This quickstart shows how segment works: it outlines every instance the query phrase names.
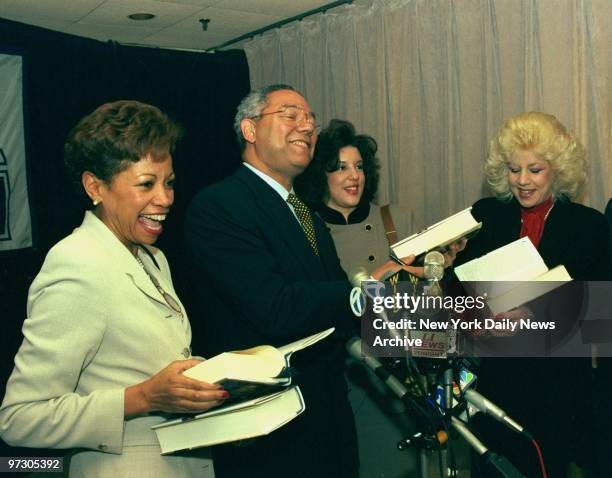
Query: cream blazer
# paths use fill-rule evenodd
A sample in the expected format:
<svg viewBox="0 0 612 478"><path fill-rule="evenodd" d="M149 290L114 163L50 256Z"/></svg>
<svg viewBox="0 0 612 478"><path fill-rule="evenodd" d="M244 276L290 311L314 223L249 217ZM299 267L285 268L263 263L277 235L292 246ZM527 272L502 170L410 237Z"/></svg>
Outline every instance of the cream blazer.
<svg viewBox="0 0 612 478"><path fill-rule="evenodd" d="M0 435L9 445L44 448L77 449L70 454L70 476L97 477L214 477L213 467L206 450L178 456L162 457L152 426L164 420L160 413L124 420L124 387L144 381L173 361L190 357L191 330L186 314L183 320L169 307L146 273L127 249L93 213L87 212L81 226L51 249L29 290L26 319L23 325L24 340L15 358L15 367L9 379L0 412ZM150 247L159 269L146 252L140 251L139 256L150 274L155 276L165 291L178 300L172 284L169 267L163 252Z"/></svg>

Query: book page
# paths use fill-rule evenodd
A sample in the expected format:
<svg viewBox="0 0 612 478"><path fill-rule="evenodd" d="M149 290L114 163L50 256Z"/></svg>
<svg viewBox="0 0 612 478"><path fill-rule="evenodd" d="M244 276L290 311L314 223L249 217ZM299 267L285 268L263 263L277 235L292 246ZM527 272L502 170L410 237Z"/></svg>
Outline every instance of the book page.
<svg viewBox="0 0 612 478"><path fill-rule="evenodd" d="M247 381L255 381L259 378L264 377L275 377L281 373L285 366L285 358L280 352L272 347L273 352L266 348L261 348L257 347L261 350L253 354L253 349L249 349L244 353L226 352L200 363L182 373L188 377L210 383L218 383L225 379L235 379Z"/></svg>
<svg viewBox="0 0 612 478"><path fill-rule="evenodd" d="M326 337L330 335L336 330L332 327L316 334L307 337L283 346L278 348L278 349L285 358L288 359L292 353L296 352L312 345Z"/></svg>
<svg viewBox="0 0 612 478"><path fill-rule="evenodd" d="M532 280L549 270L535 247L528 238L524 237L474 260L455 268L455 273L462 282L467 281L525 281Z"/></svg>

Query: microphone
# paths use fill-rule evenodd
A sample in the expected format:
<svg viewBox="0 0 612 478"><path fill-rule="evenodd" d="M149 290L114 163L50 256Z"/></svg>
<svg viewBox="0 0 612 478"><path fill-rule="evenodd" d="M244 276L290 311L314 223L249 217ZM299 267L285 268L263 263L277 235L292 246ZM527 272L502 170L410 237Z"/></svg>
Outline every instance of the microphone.
<svg viewBox="0 0 612 478"><path fill-rule="evenodd" d="M346 350L350 356L364 363L369 369L373 371L378 378L386 384L386 385L404 404L408 413L414 413L415 416L424 426L429 427L433 419L428 408L420 404L418 400L425 400L423 394L415 381L407 382L411 389L409 389L391 373L390 373L378 359L363 351L362 346L362 340L358 337L353 337L346 342Z"/></svg>
<svg viewBox="0 0 612 478"><path fill-rule="evenodd" d="M365 267L360 266L353 269L347 273L349 281L353 287L361 287L362 282L384 282L396 273L391 270L386 270L378 280L373 278L370 274Z"/></svg>
<svg viewBox="0 0 612 478"><path fill-rule="evenodd" d="M365 363L376 375L380 379L394 392L396 396L403 400L408 397L408 390L394 375L387 371L382 363L378 359L362 351L362 340L358 337L353 337L346 342L346 349L349 355L354 358Z"/></svg>
<svg viewBox="0 0 612 478"><path fill-rule="evenodd" d="M472 389L464 390L464 396L467 402L475 407L483 413L484 413L503 423L511 429L528 439L533 440L532 435L518 423L508 416L506 412L478 392Z"/></svg>
<svg viewBox="0 0 612 478"><path fill-rule="evenodd" d="M424 262L424 277L429 281L440 281L444 274L444 268L445 260L443 254L438 251L430 251L425 255Z"/></svg>
<svg viewBox="0 0 612 478"><path fill-rule="evenodd" d="M365 281L374 281L370 274L365 267L360 266L353 269L348 273L348 277L350 284L354 287L361 287L361 283Z"/></svg>
<svg viewBox="0 0 612 478"><path fill-rule="evenodd" d="M424 262L424 276L428 282L428 295L435 296L440 296L442 293L439 283L444 274L444 268L445 260L443 254L438 251L430 251L425 255Z"/></svg>

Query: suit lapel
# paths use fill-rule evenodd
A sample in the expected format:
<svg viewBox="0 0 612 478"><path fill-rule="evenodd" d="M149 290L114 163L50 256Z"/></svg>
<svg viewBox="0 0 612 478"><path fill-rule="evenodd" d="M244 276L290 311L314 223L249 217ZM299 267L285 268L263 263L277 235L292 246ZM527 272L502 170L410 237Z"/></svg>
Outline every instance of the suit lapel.
<svg viewBox="0 0 612 478"><path fill-rule="evenodd" d="M344 273L339 265L339 261L335 247L325 222L316 212L313 216L313 221L316 235L318 240L318 244L320 261L325 272L325 278L337 280L340 279L344 279ZM339 270L342 275L340 278L338 275Z"/></svg>
<svg viewBox="0 0 612 478"><path fill-rule="evenodd" d="M567 241L560 241L559 237L566 237L567 233L563 227L572 221L564 219L568 212L568 209L562 200L557 200L554 205L545 223L543 232L539 247L539 251L547 266L559 264L564 262L563 252L563 248L567 247Z"/></svg>
<svg viewBox="0 0 612 478"><path fill-rule="evenodd" d="M168 307L163 297L154 285L149 276L132 255L129 251L105 225L91 212L87 212L83 223L83 227L90 231L96 248L106 249L108 255L113 258L113 262L119 271L130 276L135 286L143 293L152 299ZM141 253L140 256L145 264L152 262L150 258L144 257L147 253Z"/></svg>
<svg viewBox="0 0 612 478"><path fill-rule="evenodd" d="M289 206L282 197L253 172L242 165L235 174L236 178L245 183L252 193L257 207L263 216L267 217L268 227L274 228L277 235L293 253L298 263L302 265L309 275L320 277L323 272L321 261L315 254L299 222L292 212Z"/></svg>

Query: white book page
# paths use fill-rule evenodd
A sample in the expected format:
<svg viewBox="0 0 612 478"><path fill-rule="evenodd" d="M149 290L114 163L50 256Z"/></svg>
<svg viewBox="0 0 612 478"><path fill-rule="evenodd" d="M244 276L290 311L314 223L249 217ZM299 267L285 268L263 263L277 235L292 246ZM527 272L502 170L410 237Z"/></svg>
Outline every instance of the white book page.
<svg viewBox="0 0 612 478"><path fill-rule="evenodd" d="M504 281L504 282L532 280L549 270L535 247L528 238L524 237L454 269L456 274L461 281Z"/></svg>

